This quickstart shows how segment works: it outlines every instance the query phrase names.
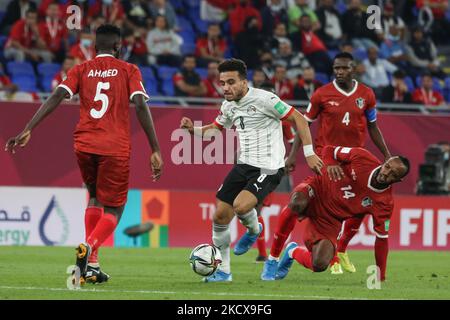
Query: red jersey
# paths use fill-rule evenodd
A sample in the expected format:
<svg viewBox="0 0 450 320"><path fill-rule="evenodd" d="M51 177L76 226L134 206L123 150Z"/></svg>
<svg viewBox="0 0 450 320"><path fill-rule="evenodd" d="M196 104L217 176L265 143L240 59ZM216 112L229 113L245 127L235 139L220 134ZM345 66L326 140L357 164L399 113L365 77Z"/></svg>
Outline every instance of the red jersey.
<svg viewBox="0 0 450 320"><path fill-rule="evenodd" d="M88 48L86 48L79 43L77 43L71 47L68 55L73 58L78 59L82 62L84 62L90 60L95 57L95 49L93 45Z"/></svg>
<svg viewBox="0 0 450 320"><path fill-rule="evenodd" d="M39 24L39 32L41 37L46 44L48 49L52 52L56 53L62 49L62 40L67 37L67 29L65 25L61 20L57 20L53 21L49 18L45 18L47 19Z"/></svg>
<svg viewBox="0 0 450 320"><path fill-rule="evenodd" d="M389 222L393 209L393 198L391 186L383 190L379 190L371 186L370 182L374 174L381 166L381 162L373 155L368 151L362 148L356 148L327 146L323 148L322 155L325 164L322 176L315 176L313 179L317 187L314 189L316 200L327 213L340 221L342 221L354 216L361 216L367 214L372 214L374 225L374 230L379 238L388 238ZM341 165L345 175L342 180L336 181L330 180L325 168L328 165L337 165Z"/></svg>
<svg viewBox="0 0 450 320"><path fill-rule="evenodd" d="M423 88L418 88L413 92L412 97L413 102L418 103L420 103L426 106L438 106L444 103L444 99L442 95L437 91L433 90L428 91Z"/></svg>
<svg viewBox="0 0 450 320"><path fill-rule="evenodd" d="M111 55L102 54L93 59L74 67L68 72L67 77L59 86L67 90L71 97L79 92L80 100L80 120L74 133L75 150L83 152L101 155L120 156L130 156L130 138L129 101L137 94L142 94L148 100L148 96L143 86L141 74L137 66L115 58Z"/></svg>
<svg viewBox="0 0 450 320"><path fill-rule="evenodd" d="M320 154L320 150L326 145L341 145L351 147L362 147L365 145L367 120L366 119L369 109L376 109L376 99L373 90L361 83L354 80L354 87L352 91L348 93L339 88L335 81L319 88L313 93L305 115L306 120L313 123L319 116L318 131L315 143L317 153ZM373 113L369 121L377 121Z"/></svg>
<svg viewBox="0 0 450 320"><path fill-rule="evenodd" d="M14 23L11 29L10 33L9 38L5 46L5 49L11 45L11 41L14 40L20 43L24 47L29 49L34 48L38 39L38 33L33 31L26 23L24 18Z"/></svg>

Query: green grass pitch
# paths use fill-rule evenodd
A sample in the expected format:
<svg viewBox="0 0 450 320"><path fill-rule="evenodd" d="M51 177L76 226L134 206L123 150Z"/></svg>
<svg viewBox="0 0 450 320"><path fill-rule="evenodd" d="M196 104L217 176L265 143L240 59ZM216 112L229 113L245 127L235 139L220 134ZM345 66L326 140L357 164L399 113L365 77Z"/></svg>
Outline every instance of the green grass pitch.
<svg viewBox="0 0 450 320"><path fill-rule="evenodd" d="M262 300L289 299L450 299L450 252L433 252L391 251L388 260L388 281L382 284L380 290L369 290L366 285L368 276L366 270L368 266L374 264L373 251L350 251L350 256L357 268L357 273L334 276L327 271L322 273L313 273L294 263L290 273L284 281L265 282L259 280L262 265L253 263L256 253L255 249L243 256L232 256L233 283L201 283L201 278L190 269L188 258L191 249L136 249L102 248L100 254L102 268L112 276L108 283L97 285L86 285L80 290L69 290L66 286L66 279L70 276L65 273L68 266L74 263L74 248L64 247L0 247L0 299L174 299L179 300L194 299L198 300L213 299Z"/></svg>

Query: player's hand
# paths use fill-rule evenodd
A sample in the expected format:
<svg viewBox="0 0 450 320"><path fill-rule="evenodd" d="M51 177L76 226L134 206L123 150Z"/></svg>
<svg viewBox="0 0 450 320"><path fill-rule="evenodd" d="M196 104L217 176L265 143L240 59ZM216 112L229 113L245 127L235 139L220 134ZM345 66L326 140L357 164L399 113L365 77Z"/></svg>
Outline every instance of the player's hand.
<svg viewBox="0 0 450 320"><path fill-rule="evenodd" d="M289 155L285 162L285 167L286 173L289 173L294 171L296 166L296 156Z"/></svg>
<svg viewBox="0 0 450 320"><path fill-rule="evenodd" d="M157 181L160 177L162 173L163 161L160 152L153 152L151 156L151 169L153 174L152 175L153 181Z"/></svg>
<svg viewBox="0 0 450 320"><path fill-rule="evenodd" d="M334 165L332 166L328 166L327 169L328 175L330 180L336 181L341 180L344 176L344 172L342 168L338 165Z"/></svg>
<svg viewBox="0 0 450 320"><path fill-rule="evenodd" d="M26 145L29 141L31 137L31 131L27 130L28 131L24 131L17 136L8 140L5 146L5 151L8 151L14 154L15 152L15 148L16 146L20 146L22 148L26 146Z"/></svg>
<svg viewBox="0 0 450 320"><path fill-rule="evenodd" d="M193 129L193 124L192 120L186 117L184 117L181 119L180 128L185 129L187 129L190 133Z"/></svg>
<svg viewBox="0 0 450 320"><path fill-rule="evenodd" d="M308 157L306 157L306 161L311 170L320 175L322 175L321 170L324 165L322 160L316 155L315 154Z"/></svg>

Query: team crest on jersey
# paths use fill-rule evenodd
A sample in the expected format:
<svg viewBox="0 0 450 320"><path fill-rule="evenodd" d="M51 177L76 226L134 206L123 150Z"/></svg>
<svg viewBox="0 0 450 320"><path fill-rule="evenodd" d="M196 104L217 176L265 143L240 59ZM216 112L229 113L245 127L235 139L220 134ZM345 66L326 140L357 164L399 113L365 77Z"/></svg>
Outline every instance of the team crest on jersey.
<svg viewBox="0 0 450 320"><path fill-rule="evenodd" d="M250 115L250 116L254 115L257 111L255 106L249 106L247 110L248 115Z"/></svg>
<svg viewBox="0 0 450 320"><path fill-rule="evenodd" d="M357 98L355 101L358 108L362 109L364 107L365 103L365 99L364 99L360 97L361 98Z"/></svg>
<svg viewBox="0 0 450 320"><path fill-rule="evenodd" d="M373 203L371 198L369 197L365 197L362 201L361 205L366 208L367 207L373 206L372 205Z"/></svg>

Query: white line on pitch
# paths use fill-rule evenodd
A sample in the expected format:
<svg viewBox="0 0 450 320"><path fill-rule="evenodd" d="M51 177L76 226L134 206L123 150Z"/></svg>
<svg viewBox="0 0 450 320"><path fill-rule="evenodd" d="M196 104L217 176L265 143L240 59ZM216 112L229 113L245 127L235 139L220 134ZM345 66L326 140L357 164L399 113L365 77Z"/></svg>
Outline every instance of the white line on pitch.
<svg viewBox="0 0 450 320"><path fill-rule="evenodd" d="M256 298L260 297L267 298L281 298L304 299L336 299L336 297L326 296L304 295L292 295L270 294L263 294L241 293L219 292L185 292L167 291L145 290L119 290L97 289L86 289L74 290L66 288L57 288L35 287L27 287L5 286L0 286L0 289L9 290L24 290L47 291L59 291L82 292L105 293L129 293L152 294L165 294L170 295L181 294L185 295L222 296L240 296L252 298ZM339 297L339 299L346 300L364 300L369 298Z"/></svg>

